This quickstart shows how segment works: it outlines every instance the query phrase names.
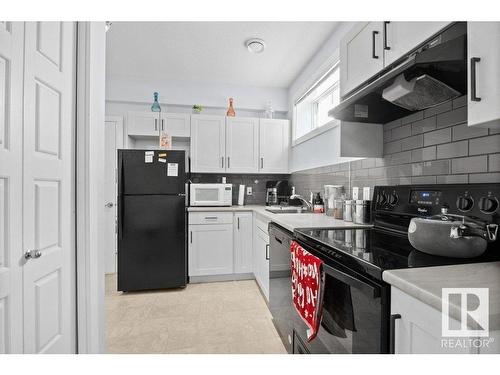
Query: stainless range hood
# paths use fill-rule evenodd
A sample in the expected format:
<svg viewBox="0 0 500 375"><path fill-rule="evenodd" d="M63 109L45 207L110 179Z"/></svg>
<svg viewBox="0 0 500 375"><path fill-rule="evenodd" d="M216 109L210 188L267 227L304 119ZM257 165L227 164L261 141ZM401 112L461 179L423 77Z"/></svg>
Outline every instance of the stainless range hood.
<svg viewBox="0 0 500 375"><path fill-rule="evenodd" d="M467 31L466 22L457 22L446 29L440 34L424 44L410 55L396 62L353 93L344 98L339 105L329 111L329 116L346 121L372 123L386 123L420 110L441 104L467 92Z"/></svg>

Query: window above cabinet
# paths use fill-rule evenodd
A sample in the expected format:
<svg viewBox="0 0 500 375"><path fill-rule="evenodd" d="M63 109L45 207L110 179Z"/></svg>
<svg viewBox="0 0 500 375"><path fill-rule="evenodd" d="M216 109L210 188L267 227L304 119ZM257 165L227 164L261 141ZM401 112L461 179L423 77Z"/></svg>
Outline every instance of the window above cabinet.
<svg viewBox="0 0 500 375"><path fill-rule="evenodd" d="M294 143L299 143L304 140L310 138L313 134L317 134L323 128L335 121L328 116L328 111L335 107L339 102L340 98L339 85L339 64L337 62L296 101L294 105L293 127L294 125L293 139Z"/></svg>

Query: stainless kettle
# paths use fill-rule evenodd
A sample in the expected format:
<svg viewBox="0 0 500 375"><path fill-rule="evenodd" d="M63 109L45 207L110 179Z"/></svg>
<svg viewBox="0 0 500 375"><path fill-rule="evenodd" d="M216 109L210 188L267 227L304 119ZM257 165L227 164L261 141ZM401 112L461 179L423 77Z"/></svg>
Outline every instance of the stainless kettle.
<svg viewBox="0 0 500 375"><path fill-rule="evenodd" d="M490 224L462 215L449 214L447 208L443 207L440 215L433 216L428 218L412 217L408 230L408 237L411 244L418 250L428 254L447 257L460 258L470 258L482 255L487 249L488 243L496 241L498 226L497 224Z"/></svg>

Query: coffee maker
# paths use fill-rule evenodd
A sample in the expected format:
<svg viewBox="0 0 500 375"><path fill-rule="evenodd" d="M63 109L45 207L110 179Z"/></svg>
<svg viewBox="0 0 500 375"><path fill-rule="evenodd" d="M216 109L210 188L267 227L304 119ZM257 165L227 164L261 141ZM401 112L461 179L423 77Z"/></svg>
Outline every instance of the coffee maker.
<svg viewBox="0 0 500 375"><path fill-rule="evenodd" d="M280 204L288 201L290 195L288 181L284 180L277 181L266 181L266 206L276 205L280 205Z"/></svg>

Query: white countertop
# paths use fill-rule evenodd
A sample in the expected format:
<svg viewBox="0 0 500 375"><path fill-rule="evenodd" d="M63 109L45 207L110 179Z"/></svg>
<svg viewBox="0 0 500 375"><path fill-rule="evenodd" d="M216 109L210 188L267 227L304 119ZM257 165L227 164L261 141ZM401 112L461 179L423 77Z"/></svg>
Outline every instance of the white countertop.
<svg viewBox="0 0 500 375"><path fill-rule="evenodd" d="M481 263L446 266L415 268L385 271L383 273L383 280L413 297L441 311L442 300L441 296L442 292L442 288L489 288L490 331L500 330L500 262L491 262L489 263ZM451 300L450 310L451 316L460 321L460 306L454 305Z"/></svg>
<svg viewBox="0 0 500 375"><path fill-rule="evenodd" d="M302 213L278 214L266 211L266 206L258 205L248 205L244 206L218 207L188 207L188 212L227 212L250 211L255 212L269 220L279 225L292 232L296 229L301 228L358 228L369 227L372 225L362 225L356 224L342 220L335 219L324 214L312 213Z"/></svg>

